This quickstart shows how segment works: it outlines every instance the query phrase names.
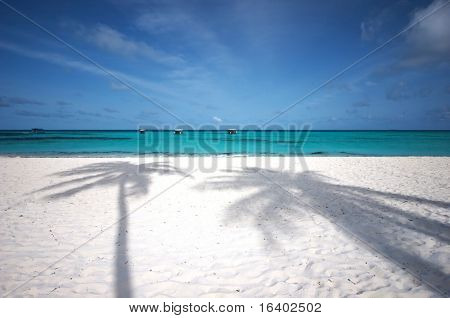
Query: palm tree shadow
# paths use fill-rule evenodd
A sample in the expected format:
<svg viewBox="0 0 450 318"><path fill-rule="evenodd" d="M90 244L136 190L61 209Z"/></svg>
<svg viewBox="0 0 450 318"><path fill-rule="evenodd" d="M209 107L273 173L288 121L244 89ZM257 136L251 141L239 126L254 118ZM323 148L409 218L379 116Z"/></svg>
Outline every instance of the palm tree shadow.
<svg viewBox="0 0 450 318"><path fill-rule="evenodd" d="M40 189L34 192L53 191L57 191L45 197L48 199L55 199L73 196L84 191L101 187L105 187L114 186L118 188L117 202L118 216L117 230L115 246L115 293L116 297L133 297L133 291L128 263L128 216L129 210L127 197L133 196L144 195L148 193L152 182L153 176L158 175L176 174L185 175L182 171L167 163L161 162L148 163L144 165L138 165L124 161L116 161L112 162L107 162L95 163L86 165L54 174L52 176L57 177L72 178L69 180L60 182Z"/></svg>
<svg viewBox="0 0 450 318"><path fill-rule="evenodd" d="M214 176L208 179L201 189L209 188L218 190L232 188L241 190L252 189L251 194L231 204L226 215L226 222L238 222L244 218L252 220L256 230L261 232L270 248L278 248L277 234L281 232L290 233L295 231L295 220L313 214L319 214L340 227L347 233L370 247L373 252L381 254L392 262L418 277L432 290L446 296L450 291L449 267L446 261L429 259L420 246L426 242L432 242L437 248L449 246L450 242L450 226L447 221L450 209L450 203L397 193L377 191L355 186L336 184L331 180L315 172L305 172L297 173L277 171L266 169L244 168L240 170L233 170L231 175ZM413 205L430 212L427 216L410 207ZM295 196L296 200L286 200L287 192L280 189L286 189ZM288 209L276 209L281 204L288 205ZM254 208L255 202L258 202L258 209Z"/></svg>

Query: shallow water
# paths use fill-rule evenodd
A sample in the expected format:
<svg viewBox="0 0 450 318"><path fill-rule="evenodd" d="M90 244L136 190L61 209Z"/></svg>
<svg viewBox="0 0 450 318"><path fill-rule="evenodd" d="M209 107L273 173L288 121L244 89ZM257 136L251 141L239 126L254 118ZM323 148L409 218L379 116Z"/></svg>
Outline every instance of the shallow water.
<svg viewBox="0 0 450 318"><path fill-rule="evenodd" d="M138 155L139 153L204 155L213 154L289 155L346 156L450 156L450 131L285 131L239 131L234 135L229 135L225 130L214 131L185 131L180 135L174 135L173 131L148 131L143 134L133 131L47 131L40 133L32 133L28 131L0 131L0 154L5 155L36 156L123 156Z"/></svg>

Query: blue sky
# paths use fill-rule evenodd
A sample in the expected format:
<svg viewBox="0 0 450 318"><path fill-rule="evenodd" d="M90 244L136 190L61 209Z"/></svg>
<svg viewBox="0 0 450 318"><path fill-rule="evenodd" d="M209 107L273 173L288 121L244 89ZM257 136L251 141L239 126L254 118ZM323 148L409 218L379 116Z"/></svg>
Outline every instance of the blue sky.
<svg viewBox="0 0 450 318"><path fill-rule="evenodd" d="M147 1L143 0L75 1L8 1L9 4L62 39L113 74L165 108L166 112L90 63L0 2L0 129L27 129L34 127L49 129L135 129L140 123L170 128L186 122L197 128L203 125L261 125L276 116L289 105L424 15L444 4L447 0L423 1L264 1ZM450 129L450 6L449 4L337 79L271 122L282 126L310 124L313 129Z"/></svg>

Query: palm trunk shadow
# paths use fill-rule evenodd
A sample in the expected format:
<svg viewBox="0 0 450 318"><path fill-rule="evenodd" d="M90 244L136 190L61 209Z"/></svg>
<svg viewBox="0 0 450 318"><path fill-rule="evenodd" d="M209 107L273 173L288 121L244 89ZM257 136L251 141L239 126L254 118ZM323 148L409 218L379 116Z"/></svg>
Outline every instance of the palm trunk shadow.
<svg viewBox="0 0 450 318"><path fill-rule="evenodd" d="M31 192L32 194L51 191L51 193L43 197L47 200L55 200L72 197L86 191L95 191L95 189L112 187L118 191L117 197L118 221L116 225L116 234L114 244L114 283L114 295L117 297L133 297L133 286L129 267L128 234L129 227L128 220L128 198L147 194L154 175L184 175L183 171L174 166L165 162L153 162L142 167L127 161L118 161L114 162L108 161L89 164L56 173L51 175L54 178L65 178L49 186Z"/></svg>
<svg viewBox="0 0 450 318"><path fill-rule="evenodd" d="M118 199L119 221L117 225L117 235L115 256L116 254L115 263L115 293L116 297L126 298L133 297L130 276L130 272L128 262L128 206L126 198L125 179L123 176L119 183Z"/></svg>

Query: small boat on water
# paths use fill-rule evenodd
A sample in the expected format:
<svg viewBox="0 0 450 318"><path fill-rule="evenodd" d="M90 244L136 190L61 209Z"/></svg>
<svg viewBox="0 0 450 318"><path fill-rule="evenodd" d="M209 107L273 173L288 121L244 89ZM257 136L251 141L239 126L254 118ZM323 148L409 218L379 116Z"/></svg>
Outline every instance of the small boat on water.
<svg viewBox="0 0 450 318"><path fill-rule="evenodd" d="M140 129L138 130L140 134L143 134L147 131L144 129Z"/></svg>
<svg viewBox="0 0 450 318"><path fill-rule="evenodd" d="M228 134L236 134L237 133L237 129L229 129L227 130Z"/></svg>
<svg viewBox="0 0 450 318"><path fill-rule="evenodd" d="M44 129L36 128L32 128L31 131L33 133L43 133L44 131Z"/></svg>
<svg viewBox="0 0 450 318"><path fill-rule="evenodd" d="M183 133L183 129L175 129L174 132L175 135L181 135Z"/></svg>

